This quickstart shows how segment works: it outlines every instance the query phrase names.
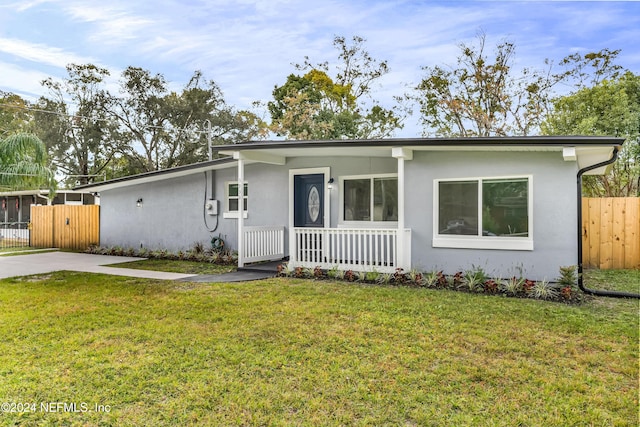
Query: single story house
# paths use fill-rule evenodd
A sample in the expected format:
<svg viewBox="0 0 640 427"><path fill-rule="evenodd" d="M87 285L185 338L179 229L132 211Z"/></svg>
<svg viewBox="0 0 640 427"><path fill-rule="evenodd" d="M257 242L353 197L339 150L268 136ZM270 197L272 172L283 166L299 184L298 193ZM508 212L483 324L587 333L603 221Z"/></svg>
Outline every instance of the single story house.
<svg viewBox="0 0 640 427"><path fill-rule="evenodd" d="M292 266L300 266L390 272L396 269L441 270L447 273L479 267L496 278L523 275L535 280L557 278L559 267L577 264L579 247L580 175L605 173L624 140L616 137L547 137L432 138L337 141L284 141L254 142L212 147L225 158L82 186L79 190L99 192L101 200L101 245L139 248L183 250L216 237L223 239L227 247L238 251L239 265L258 261L288 258Z"/></svg>

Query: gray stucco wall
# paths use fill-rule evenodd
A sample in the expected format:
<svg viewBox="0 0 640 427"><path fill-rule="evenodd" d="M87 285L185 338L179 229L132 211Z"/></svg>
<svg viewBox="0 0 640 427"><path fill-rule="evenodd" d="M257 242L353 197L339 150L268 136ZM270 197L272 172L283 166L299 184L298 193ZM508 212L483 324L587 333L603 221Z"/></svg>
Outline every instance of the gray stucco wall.
<svg viewBox="0 0 640 427"><path fill-rule="evenodd" d="M535 280L547 279L552 280L557 277L559 267L576 264L577 249L576 174L576 162L564 162L561 153L530 152L526 153L467 152L447 153L442 152L416 153L413 160L406 162L406 225L412 229L412 260L414 268L426 270L438 269L450 273L479 266L492 276L505 278L520 274ZM483 178L515 175L533 175L533 251L509 251L505 250L432 248L433 229L433 180L445 178Z"/></svg>
<svg viewBox="0 0 640 427"><path fill-rule="evenodd" d="M155 249L184 250L192 247L195 242L210 242L210 234L204 225L203 212L205 178L203 173L189 176L106 191L101 192L101 245ZM135 206L137 198L143 198L142 207Z"/></svg>
<svg viewBox="0 0 640 427"><path fill-rule="evenodd" d="M215 198L219 201L216 231L208 231L216 226L216 218L208 216L206 227L203 218L205 198L205 178L204 173L115 189L101 192L101 245L139 248L143 246L150 249L167 249L173 251L189 249L198 241L208 245L212 237L222 236L229 248L237 250L237 218L225 218L225 187L229 181L237 181L237 167L215 171ZM289 170L322 167L330 167L332 175L336 181L336 185L329 195L331 202L331 226L337 226L339 198L337 186L338 177L345 175L381 173L396 173L396 159L367 158L301 158L289 159L284 166L264 164L248 164L245 168L245 179L249 187L248 213L245 222L245 226L278 225L288 228ZM135 206L138 198L144 199L141 207ZM285 247L288 243L288 229L285 233Z"/></svg>

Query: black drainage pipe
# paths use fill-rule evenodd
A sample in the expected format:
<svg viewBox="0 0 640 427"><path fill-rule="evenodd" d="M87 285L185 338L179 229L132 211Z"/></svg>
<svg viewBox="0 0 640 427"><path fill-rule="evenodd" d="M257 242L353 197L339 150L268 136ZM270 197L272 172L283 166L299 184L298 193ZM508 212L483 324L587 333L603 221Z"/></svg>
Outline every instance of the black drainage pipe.
<svg viewBox="0 0 640 427"><path fill-rule="evenodd" d="M613 297L618 298L636 298L640 299L640 294L616 291L598 290L590 289L584 286L583 275L583 267L582 258L583 254L582 231L582 178L583 174L591 170L612 164L617 160L619 149L619 147L614 147L613 154L609 160L580 169L577 174L577 204L578 222L577 226L578 230L578 284L579 288L585 293L597 296Z"/></svg>

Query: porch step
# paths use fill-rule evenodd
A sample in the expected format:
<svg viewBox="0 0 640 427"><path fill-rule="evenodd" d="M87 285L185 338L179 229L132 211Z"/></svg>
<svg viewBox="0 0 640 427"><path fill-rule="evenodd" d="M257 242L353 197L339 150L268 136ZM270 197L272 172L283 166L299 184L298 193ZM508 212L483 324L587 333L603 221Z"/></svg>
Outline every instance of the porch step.
<svg viewBox="0 0 640 427"><path fill-rule="evenodd" d="M236 269L239 271L256 272L271 273L276 274L278 270L278 266L282 264L285 261L268 261L270 262L265 262L250 264L248 264L243 267Z"/></svg>

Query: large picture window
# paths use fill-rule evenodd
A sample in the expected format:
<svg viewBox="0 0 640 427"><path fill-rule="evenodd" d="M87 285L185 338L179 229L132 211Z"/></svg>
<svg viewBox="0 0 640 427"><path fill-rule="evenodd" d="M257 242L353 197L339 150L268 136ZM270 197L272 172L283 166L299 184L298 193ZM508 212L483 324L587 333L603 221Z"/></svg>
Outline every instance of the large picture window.
<svg viewBox="0 0 640 427"><path fill-rule="evenodd" d="M341 212L343 221L348 222L352 221L365 222L378 222L397 221L398 217L398 184L396 175L378 175L376 176L363 176L345 177L341 178L342 188Z"/></svg>
<svg viewBox="0 0 640 427"><path fill-rule="evenodd" d="M533 250L531 234L532 221L531 214L531 177L502 177L500 178L479 178L459 180L439 180L435 181L434 220L434 246L446 247Z"/></svg>

